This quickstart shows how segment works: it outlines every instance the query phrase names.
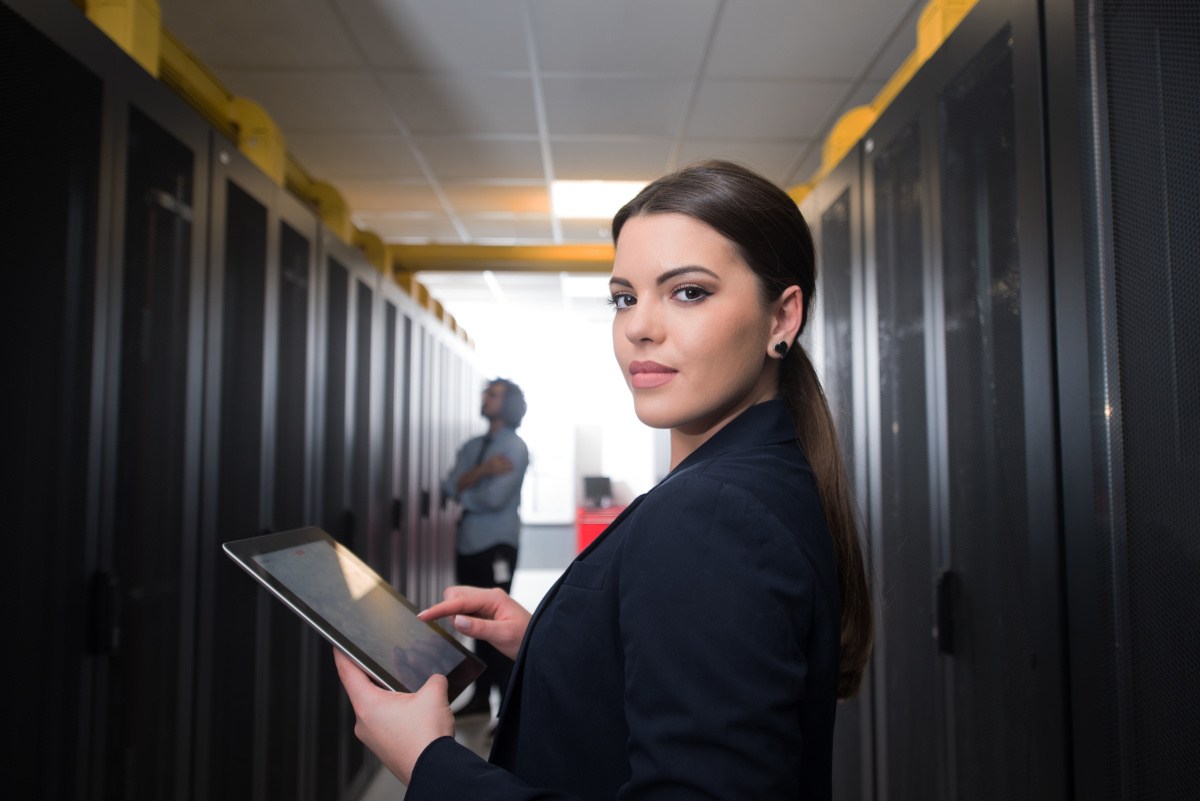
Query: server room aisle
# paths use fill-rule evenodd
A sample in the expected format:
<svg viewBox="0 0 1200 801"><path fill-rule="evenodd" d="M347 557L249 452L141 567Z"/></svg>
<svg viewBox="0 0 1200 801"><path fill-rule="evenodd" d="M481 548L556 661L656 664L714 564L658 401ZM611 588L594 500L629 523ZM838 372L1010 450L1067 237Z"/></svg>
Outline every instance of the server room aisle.
<svg viewBox="0 0 1200 801"><path fill-rule="evenodd" d="M522 527L517 566L513 577L512 596L530 611L535 609L545 594L570 563L575 555L575 530L573 526L537 525ZM491 747L491 734L489 721L480 716L473 716L456 722L456 739L486 759ZM397 801L404 798L405 788L387 769L381 767L361 797L361 801ZM464 697L458 706L470 699Z"/></svg>

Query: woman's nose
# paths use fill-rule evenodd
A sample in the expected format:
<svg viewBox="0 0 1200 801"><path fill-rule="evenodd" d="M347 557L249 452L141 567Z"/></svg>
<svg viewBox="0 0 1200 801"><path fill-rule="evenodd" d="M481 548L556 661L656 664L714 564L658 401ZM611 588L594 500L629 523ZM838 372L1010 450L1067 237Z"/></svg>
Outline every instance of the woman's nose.
<svg viewBox="0 0 1200 801"><path fill-rule="evenodd" d="M625 335L632 343L657 341L661 335L661 322L658 315L649 303L638 303L628 310L626 320Z"/></svg>

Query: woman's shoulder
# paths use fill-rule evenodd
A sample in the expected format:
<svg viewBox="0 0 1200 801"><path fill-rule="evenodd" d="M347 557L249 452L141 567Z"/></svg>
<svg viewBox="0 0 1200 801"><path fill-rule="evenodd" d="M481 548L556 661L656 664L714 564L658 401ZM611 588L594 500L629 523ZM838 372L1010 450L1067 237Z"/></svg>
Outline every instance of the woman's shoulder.
<svg viewBox="0 0 1200 801"><path fill-rule="evenodd" d="M667 478L646 496L629 521L637 540L635 550L710 547L719 552L744 549L792 562L798 558L806 562L818 573L834 572L832 544L811 470L797 447L782 445L739 451L695 464Z"/></svg>
<svg viewBox="0 0 1200 801"><path fill-rule="evenodd" d="M744 496L746 511L778 516L785 525L808 525L814 518L824 525L824 519L813 473L799 446L793 443L779 443L733 451L686 467L666 479L647 496L646 501L652 507L692 502L698 496L720 493L730 498Z"/></svg>

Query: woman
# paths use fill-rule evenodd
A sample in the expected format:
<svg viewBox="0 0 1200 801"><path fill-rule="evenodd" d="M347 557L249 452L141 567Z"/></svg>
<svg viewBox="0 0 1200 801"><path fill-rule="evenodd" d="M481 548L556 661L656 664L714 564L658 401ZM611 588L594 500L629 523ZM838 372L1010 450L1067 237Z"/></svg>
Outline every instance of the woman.
<svg viewBox="0 0 1200 801"><path fill-rule="evenodd" d="M638 499L573 563L533 617L500 591L454 587L421 617L454 616L455 626L517 660L489 764L455 743L443 678L437 676L408 697L378 690L344 657L334 654L358 719L357 734L408 787L407 799L830 798L831 749L836 699L855 693L871 645L871 610L854 518L834 426L812 365L797 342L816 283L811 234L793 201L768 181L734 164L706 161L653 182L617 214L612 228L617 250L611 279L614 351L642 422L670 430L672 472L656 487Z"/></svg>

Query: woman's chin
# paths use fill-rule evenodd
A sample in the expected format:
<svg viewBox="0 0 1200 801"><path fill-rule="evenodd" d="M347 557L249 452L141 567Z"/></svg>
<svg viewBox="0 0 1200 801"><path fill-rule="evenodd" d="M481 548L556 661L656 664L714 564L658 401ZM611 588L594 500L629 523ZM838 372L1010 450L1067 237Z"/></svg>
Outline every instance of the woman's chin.
<svg viewBox="0 0 1200 801"><path fill-rule="evenodd" d="M639 398L638 390L635 390L634 399L635 413L639 420L646 426L657 429L670 429L682 424L679 410L662 398L648 398L643 396Z"/></svg>

